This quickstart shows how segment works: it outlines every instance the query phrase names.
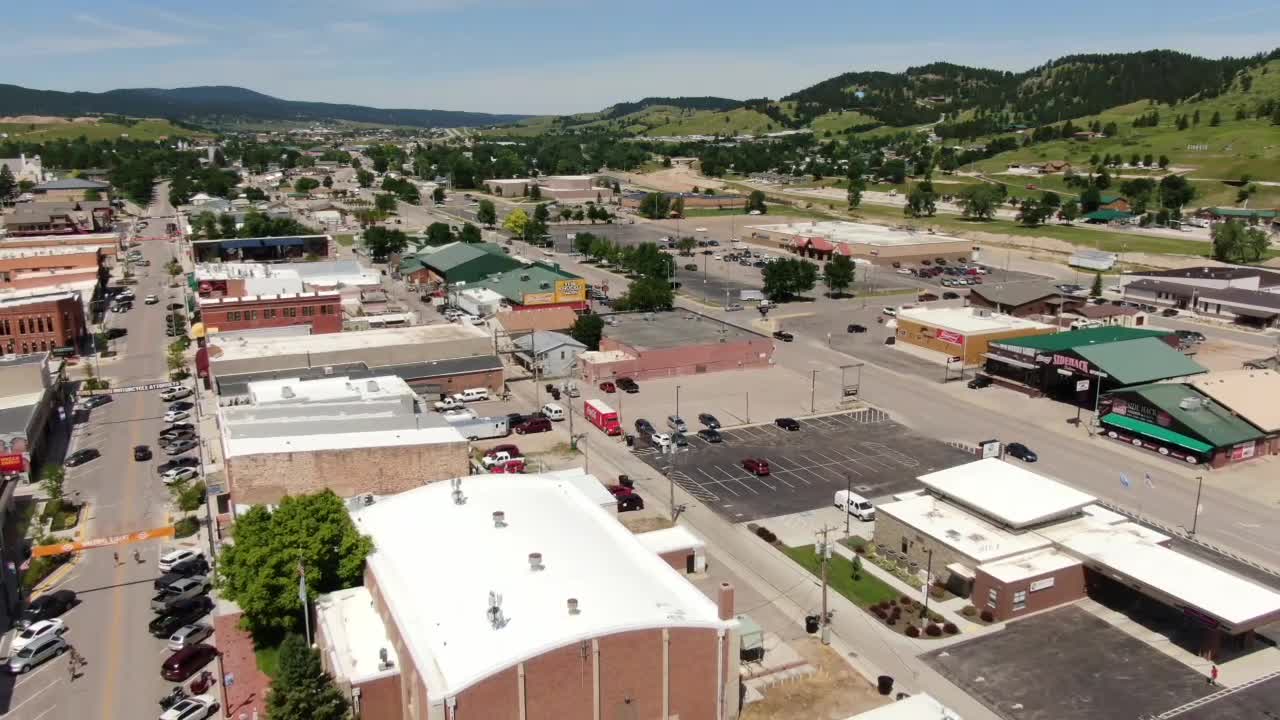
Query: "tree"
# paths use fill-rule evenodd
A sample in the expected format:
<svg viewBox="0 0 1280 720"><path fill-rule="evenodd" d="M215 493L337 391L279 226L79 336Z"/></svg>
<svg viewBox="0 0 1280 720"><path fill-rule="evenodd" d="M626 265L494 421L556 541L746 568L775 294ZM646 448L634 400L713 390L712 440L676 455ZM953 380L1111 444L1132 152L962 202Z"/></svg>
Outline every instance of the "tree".
<svg viewBox="0 0 1280 720"><path fill-rule="evenodd" d="M294 184L294 191L301 193L306 193L321 186L320 182L310 177L301 177L296 180Z"/></svg>
<svg viewBox="0 0 1280 720"><path fill-rule="evenodd" d="M65 471L60 465L50 464L45 466L41 475L40 486L50 503L60 503L64 495Z"/></svg>
<svg viewBox="0 0 1280 720"><path fill-rule="evenodd" d="M583 209L580 207L573 210L573 220L576 222L580 222L585 219L586 215ZM594 225L594 216L592 219Z"/></svg>
<svg viewBox="0 0 1280 720"><path fill-rule="evenodd" d="M933 216L936 211L935 195L931 181L927 179L913 185L908 193L907 202L904 208L904 214L912 217Z"/></svg>
<svg viewBox="0 0 1280 720"><path fill-rule="evenodd" d="M85 191L83 198L85 201L92 202L101 200L101 193L95 189L90 189ZM7 166L5 166L6 170Z"/></svg>
<svg viewBox="0 0 1280 720"><path fill-rule="evenodd" d="M671 206L671 211L672 215L682 218L684 216L685 202L683 195L677 195Z"/></svg>
<svg viewBox="0 0 1280 720"><path fill-rule="evenodd" d="M597 238L593 233L587 232L580 232L575 234L572 244L574 251L583 256L590 256L593 245Z"/></svg>
<svg viewBox="0 0 1280 720"><path fill-rule="evenodd" d="M1100 169L1094 180L1094 186L1100 190L1104 190L1109 188L1111 184L1111 178L1105 167Z"/></svg>
<svg viewBox="0 0 1280 720"><path fill-rule="evenodd" d="M361 583L366 556L374 549L371 539L358 533L342 500L328 489L311 495L285 496L274 511L257 504L238 519L232 531L235 546L224 549L219 569L219 583L225 596L240 604L249 630L260 640L302 628L301 605L298 590L300 565L305 571L308 597L312 599L319 595L356 586Z"/></svg>
<svg viewBox="0 0 1280 720"><path fill-rule="evenodd" d="M544 225L548 223L550 219L550 212L547 203L540 203L534 208L533 220L536 222Z"/></svg>
<svg viewBox="0 0 1280 720"><path fill-rule="evenodd" d="M1078 202L1073 199L1069 199L1062 204L1059 211L1059 215L1065 223L1070 224L1080 216L1080 207Z"/></svg>
<svg viewBox="0 0 1280 720"><path fill-rule="evenodd" d="M17 187L15 177L7 164L0 166L0 199L7 199L13 195Z"/></svg>
<svg viewBox="0 0 1280 720"><path fill-rule="evenodd" d="M746 212L758 211L762 215L767 214L768 210L766 202L766 197L763 191L757 190L753 190L748 196L745 207Z"/></svg>
<svg viewBox="0 0 1280 720"><path fill-rule="evenodd" d="M1096 272L1090 292L1091 297L1099 297L1102 295L1103 281L1101 272Z"/></svg>
<svg viewBox="0 0 1280 720"><path fill-rule="evenodd" d="M480 199L476 215L477 222L489 227L493 227L497 221L496 209L494 204L491 200L485 199Z"/></svg>
<svg viewBox="0 0 1280 720"><path fill-rule="evenodd" d="M604 323L602 318L598 314L590 313L579 316L569 330L570 336L587 346L588 350L595 351L599 349L600 340L602 336Z"/></svg>
<svg viewBox="0 0 1280 720"><path fill-rule="evenodd" d="M483 236L479 227L471 223L464 223L460 229L458 235L458 240L467 243L479 243L483 241Z"/></svg>
<svg viewBox="0 0 1280 720"><path fill-rule="evenodd" d="M680 237L676 244L680 255L685 256L691 255L697 246L697 242L695 238L691 236Z"/></svg>
<svg viewBox="0 0 1280 720"><path fill-rule="evenodd" d="M363 234L363 244L375 260L381 260L393 254L402 254L408 245L408 237L403 231L396 229L391 229L375 226L365 230Z"/></svg>
<svg viewBox="0 0 1280 720"><path fill-rule="evenodd" d="M357 182L361 188L368 188L372 186L375 176L373 173L365 170L358 170L356 174Z"/></svg>
<svg viewBox="0 0 1280 720"><path fill-rule="evenodd" d="M397 197L389 193L379 193L375 195L375 201L374 205L376 210L383 213L390 213L395 211L397 207Z"/></svg>
<svg viewBox="0 0 1280 720"><path fill-rule="evenodd" d="M351 716L347 698L335 684L332 677L323 670L318 651L308 646L304 638L296 634L287 634L279 646L279 670L271 685L267 698L266 717L270 720L346 720Z"/></svg>
<svg viewBox="0 0 1280 720"><path fill-rule="evenodd" d="M325 175L321 183L323 187L327 189L331 189L334 183L331 175Z"/></svg>
<svg viewBox="0 0 1280 720"><path fill-rule="evenodd" d="M1033 198L1024 198L1019 205L1019 210L1016 219L1025 226L1035 226L1040 224L1046 216L1049 211Z"/></svg>
<svg viewBox="0 0 1280 720"><path fill-rule="evenodd" d="M1259 228L1249 227L1237 220L1230 220L1226 222L1216 224L1211 232L1213 245L1213 255L1215 259L1226 262L1256 262L1264 256L1269 247L1269 240L1265 232Z"/></svg>
<svg viewBox="0 0 1280 720"><path fill-rule="evenodd" d="M567 222L572 219L573 213L573 208L567 207L561 207L558 213L558 215L560 222Z"/></svg>
<svg viewBox="0 0 1280 720"><path fill-rule="evenodd" d="M1080 204L1081 208L1084 213L1090 213L1096 211L1101 204L1101 194L1097 187L1089 187L1082 192L1080 196Z"/></svg>
<svg viewBox="0 0 1280 720"><path fill-rule="evenodd" d="M669 217L670 203L670 198L664 193L653 192L647 194L641 201L639 208L639 212L645 217L649 219L660 219Z"/></svg>
<svg viewBox="0 0 1280 720"><path fill-rule="evenodd" d="M895 184L901 184L905 181L906 175L906 168L905 161L901 159L894 159L885 162L881 168L881 176L888 182Z"/></svg>
<svg viewBox="0 0 1280 720"><path fill-rule="evenodd" d="M542 200L542 192L540 186L535 183L528 185L528 198L533 201L537 202Z"/></svg>
<svg viewBox="0 0 1280 720"><path fill-rule="evenodd" d="M999 190L994 186L986 184L969 186L960 192L959 201L963 217L975 219L989 220L993 218L1000 201Z"/></svg>
<svg viewBox="0 0 1280 720"><path fill-rule="evenodd" d="M816 283L818 273L816 265L806 260L795 258L783 258L767 264L763 273L764 286L762 291L773 301L786 301L798 295L812 290Z"/></svg>
<svg viewBox="0 0 1280 720"><path fill-rule="evenodd" d="M234 216L227 214L223 214L218 217L219 230L222 237L227 238L232 238L237 236L237 229Z"/></svg>
<svg viewBox="0 0 1280 720"><path fill-rule="evenodd" d="M503 223L503 229L515 236L522 238L530 221L528 214L522 208L517 208L508 214Z"/></svg>
<svg viewBox="0 0 1280 720"><path fill-rule="evenodd" d="M259 188L251 186L244 189L244 197L251 202L259 202L266 201L268 198L267 194Z"/></svg>
<svg viewBox="0 0 1280 720"><path fill-rule="evenodd" d="M446 244L453 241L453 235L451 227L447 223L439 222L434 222L429 225L426 231L426 240L428 245L435 246Z"/></svg>
<svg viewBox="0 0 1280 720"><path fill-rule="evenodd" d="M864 177L866 173L865 163L860 155L856 155L850 160L847 178L848 189L847 194L848 205L851 210L859 207L866 184Z"/></svg>
<svg viewBox="0 0 1280 720"><path fill-rule="evenodd" d="M1166 169L1170 162L1170 160L1167 155L1161 154L1158 159L1158 166L1162 169Z"/></svg>
<svg viewBox="0 0 1280 720"><path fill-rule="evenodd" d="M855 280L856 267L850 258L844 255L838 254L823 265L823 281L832 296L842 296Z"/></svg>
<svg viewBox="0 0 1280 720"><path fill-rule="evenodd" d="M436 186L432 193L433 202L439 204L445 202L446 198L446 193L443 186Z"/></svg>
<svg viewBox="0 0 1280 720"><path fill-rule="evenodd" d="M638 280L633 281L626 292L614 302L615 309L626 311L652 311L670 309L674 304L674 293L669 280L650 277L644 277Z"/></svg>
<svg viewBox="0 0 1280 720"><path fill-rule="evenodd" d="M1182 175L1171 174L1162 178L1159 184L1160 205L1171 210L1180 208L1190 203L1196 194L1196 188Z"/></svg>

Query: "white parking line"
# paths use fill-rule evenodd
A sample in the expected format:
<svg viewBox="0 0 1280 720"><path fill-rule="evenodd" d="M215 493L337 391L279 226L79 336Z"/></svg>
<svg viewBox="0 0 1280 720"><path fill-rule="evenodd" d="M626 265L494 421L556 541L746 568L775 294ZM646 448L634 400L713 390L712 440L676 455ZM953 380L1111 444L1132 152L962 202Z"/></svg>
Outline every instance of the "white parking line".
<svg viewBox="0 0 1280 720"><path fill-rule="evenodd" d="M700 468L696 470L708 480L704 483L695 479L694 481L700 485L720 485L722 489L736 496L740 496L740 494L730 488L723 486L723 481L714 479L713 477Z"/></svg>
<svg viewBox="0 0 1280 720"><path fill-rule="evenodd" d="M53 666L55 663L47 660L42 666L31 672L20 677L14 684L15 689L28 682L44 671Z"/></svg>
<svg viewBox="0 0 1280 720"><path fill-rule="evenodd" d="M49 713L53 711L56 707L56 705L43 711L37 715L30 720L39 720Z"/></svg>
<svg viewBox="0 0 1280 720"><path fill-rule="evenodd" d="M9 713L13 713L25 705L29 703L41 694L60 682L61 681L55 680L33 693L20 703L9 708ZM15 690L17 686L17 683L15 683ZM49 662L45 664L48 666Z"/></svg>
<svg viewBox="0 0 1280 720"><path fill-rule="evenodd" d="M733 473L730 473L719 466L714 466L716 471L728 477L728 479L721 482L735 482L747 490L756 495L760 494L758 490L743 481L744 480L737 475L737 470L735 467Z"/></svg>

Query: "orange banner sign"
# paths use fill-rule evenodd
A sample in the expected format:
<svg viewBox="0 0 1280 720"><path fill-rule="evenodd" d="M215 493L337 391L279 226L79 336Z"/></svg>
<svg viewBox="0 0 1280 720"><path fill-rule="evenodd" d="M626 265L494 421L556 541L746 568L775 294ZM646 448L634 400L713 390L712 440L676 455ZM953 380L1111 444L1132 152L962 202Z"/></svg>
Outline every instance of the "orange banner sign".
<svg viewBox="0 0 1280 720"><path fill-rule="evenodd" d="M47 545L35 546L32 551L32 557L54 556L68 553L114 546L130 544L163 538L171 538L175 536L175 528L171 525L137 532L78 541Z"/></svg>

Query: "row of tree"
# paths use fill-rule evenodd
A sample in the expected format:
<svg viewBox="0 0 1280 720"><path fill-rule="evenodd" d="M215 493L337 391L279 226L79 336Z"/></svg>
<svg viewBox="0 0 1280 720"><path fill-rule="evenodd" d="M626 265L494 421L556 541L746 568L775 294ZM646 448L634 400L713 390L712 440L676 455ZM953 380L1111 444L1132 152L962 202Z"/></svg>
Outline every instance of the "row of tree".
<svg viewBox="0 0 1280 720"><path fill-rule="evenodd" d="M249 209L239 227L234 216L227 214L216 215L207 211L199 213L191 221L192 236L199 239L217 239L292 236L316 234L316 230L306 226L291 218L276 218L270 217L254 209Z"/></svg>
<svg viewBox="0 0 1280 720"><path fill-rule="evenodd" d="M574 250L596 262L612 264L626 271L631 280L628 290L612 302L615 310L653 311L672 308L674 301L674 289L672 279L675 274L675 258L663 251L655 243L644 243L637 245L619 245L602 236L587 232L579 232L573 242Z"/></svg>

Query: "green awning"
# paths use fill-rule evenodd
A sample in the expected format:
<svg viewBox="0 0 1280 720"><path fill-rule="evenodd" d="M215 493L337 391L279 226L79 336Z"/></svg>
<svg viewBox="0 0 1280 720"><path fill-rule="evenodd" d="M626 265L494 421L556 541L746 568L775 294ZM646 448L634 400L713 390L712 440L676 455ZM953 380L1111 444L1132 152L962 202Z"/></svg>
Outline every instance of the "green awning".
<svg viewBox="0 0 1280 720"><path fill-rule="evenodd" d="M1197 453L1206 454L1213 450L1213 446L1159 426L1114 413L1110 413L1101 419L1102 424L1109 424L1168 443L1174 444Z"/></svg>

